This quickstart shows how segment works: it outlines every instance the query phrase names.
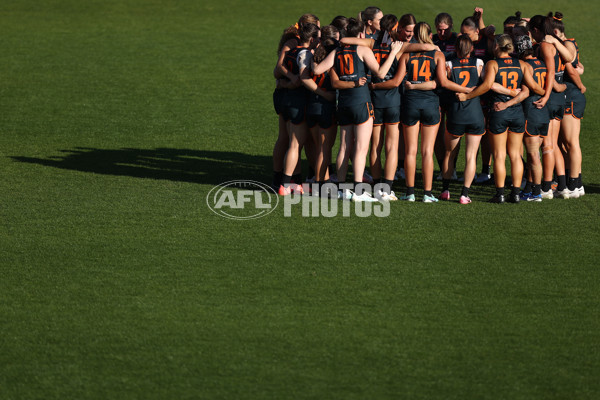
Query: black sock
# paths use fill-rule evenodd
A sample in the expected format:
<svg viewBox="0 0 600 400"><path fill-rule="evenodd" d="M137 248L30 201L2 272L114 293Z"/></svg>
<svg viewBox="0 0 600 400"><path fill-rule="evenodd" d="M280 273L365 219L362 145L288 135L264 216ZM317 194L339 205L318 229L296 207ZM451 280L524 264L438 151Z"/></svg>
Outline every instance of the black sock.
<svg viewBox="0 0 600 400"><path fill-rule="evenodd" d="M391 193L391 189L393 185L393 180L389 180L385 179L383 180L384 186L384 187L383 191L389 194Z"/></svg>
<svg viewBox="0 0 600 400"><path fill-rule="evenodd" d="M432 197L432 191L430 190L425 190L424 192L424 196L428 196Z"/></svg>
<svg viewBox="0 0 600 400"><path fill-rule="evenodd" d="M354 183L354 192L358 195L362 194L363 193L358 193L358 186L362 184L363 183L355 180Z"/></svg>
<svg viewBox="0 0 600 400"><path fill-rule="evenodd" d="M564 175L559 175L561 176L557 176L557 183L558 181L557 190L559 192L565 189L566 187L566 176Z"/></svg>
<svg viewBox="0 0 600 400"><path fill-rule="evenodd" d="M552 182L550 181L543 181L541 186L541 190L545 192L547 192L551 190L551 186Z"/></svg>
<svg viewBox="0 0 600 400"><path fill-rule="evenodd" d="M297 174L293 174L291 177L292 181L297 184L302 184L302 180L301 173Z"/></svg>
<svg viewBox="0 0 600 400"><path fill-rule="evenodd" d="M511 196L516 196L514 195L518 196L520 191L520 187L518 186L513 186L511 190Z"/></svg>
<svg viewBox="0 0 600 400"><path fill-rule="evenodd" d="M450 181L450 179L447 179L443 178L442 180L443 186L442 191L445 191L449 189Z"/></svg>
<svg viewBox="0 0 600 400"><path fill-rule="evenodd" d="M414 195L415 189L414 191L414 187L407 187L406 190L406 194L409 195Z"/></svg>
<svg viewBox="0 0 600 400"><path fill-rule="evenodd" d="M531 193L532 191L532 187L533 183L531 181L527 181L525 186L523 190L524 193Z"/></svg>
<svg viewBox="0 0 600 400"><path fill-rule="evenodd" d="M577 187L580 188L583 186L582 183L582 178L581 173L580 173L577 179L578 179L577 183Z"/></svg>
<svg viewBox="0 0 600 400"><path fill-rule="evenodd" d="M292 176L283 174L282 183L285 186L289 186L289 185L291 182Z"/></svg>
<svg viewBox="0 0 600 400"><path fill-rule="evenodd" d="M486 175L490 173L490 166L488 165L484 165L483 164L481 173Z"/></svg>
<svg viewBox="0 0 600 400"><path fill-rule="evenodd" d="M311 167L309 165L309 170L308 177L311 178L316 176L315 170Z"/></svg>
<svg viewBox="0 0 600 400"><path fill-rule="evenodd" d="M375 186L380 183L382 183L382 178L377 178L373 177L373 184L371 186L371 193L375 193Z"/></svg>
<svg viewBox="0 0 600 400"><path fill-rule="evenodd" d="M469 191L470 188L465 186L462 187L461 196L463 196L468 197Z"/></svg>
<svg viewBox="0 0 600 400"><path fill-rule="evenodd" d="M503 187L498 188L497 186L496 191L496 196L498 196L498 197L502 195L504 195L505 188Z"/></svg>
<svg viewBox="0 0 600 400"><path fill-rule="evenodd" d="M532 193L535 197L536 196L541 194L541 185L533 184L532 185Z"/></svg>
<svg viewBox="0 0 600 400"><path fill-rule="evenodd" d="M275 187L279 187L282 183L283 175L283 171L274 171L273 176L273 186Z"/></svg>
<svg viewBox="0 0 600 400"><path fill-rule="evenodd" d="M576 189L577 187L577 182L578 178L571 178L571 176L568 180L568 182L567 187L569 191L572 191Z"/></svg>

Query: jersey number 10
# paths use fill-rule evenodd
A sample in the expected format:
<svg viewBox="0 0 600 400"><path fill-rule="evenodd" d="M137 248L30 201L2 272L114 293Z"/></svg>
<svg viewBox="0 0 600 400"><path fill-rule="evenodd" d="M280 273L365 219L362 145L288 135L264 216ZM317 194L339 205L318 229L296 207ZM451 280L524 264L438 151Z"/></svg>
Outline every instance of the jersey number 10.
<svg viewBox="0 0 600 400"><path fill-rule="evenodd" d="M343 75L350 75L354 74L354 58L352 54L340 54L338 57L341 71L339 72Z"/></svg>

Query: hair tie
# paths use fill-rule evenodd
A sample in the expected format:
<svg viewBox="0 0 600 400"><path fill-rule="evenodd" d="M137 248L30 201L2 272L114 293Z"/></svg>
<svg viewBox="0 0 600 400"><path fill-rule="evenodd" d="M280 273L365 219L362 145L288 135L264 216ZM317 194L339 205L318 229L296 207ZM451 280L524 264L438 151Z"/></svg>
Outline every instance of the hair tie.
<svg viewBox="0 0 600 400"><path fill-rule="evenodd" d="M399 21L398 20L394 26L391 31L393 32L396 31L399 25Z"/></svg>
<svg viewBox="0 0 600 400"><path fill-rule="evenodd" d="M555 16L553 16L554 19L558 21L562 21L562 18L558 18Z"/></svg>
<svg viewBox="0 0 600 400"><path fill-rule="evenodd" d="M296 29L299 29L299 24L296 22L294 26Z"/></svg>

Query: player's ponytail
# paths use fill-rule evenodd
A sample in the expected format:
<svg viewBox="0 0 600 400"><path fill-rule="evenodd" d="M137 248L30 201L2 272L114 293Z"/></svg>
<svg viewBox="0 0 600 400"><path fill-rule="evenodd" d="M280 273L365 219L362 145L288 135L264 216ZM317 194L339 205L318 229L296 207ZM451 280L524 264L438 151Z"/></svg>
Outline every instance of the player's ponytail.
<svg viewBox="0 0 600 400"><path fill-rule="evenodd" d="M456 53L458 57L462 59L464 58L468 58L473 48L473 42L467 34L463 34L458 37L456 43Z"/></svg>
<svg viewBox="0 0 600 400"><path fill-rule="evenodd" d="M291 26L284 30L284 31L280 39L277 52L278 56L280 54L283 47L286 42L293 39L297 40L298 38L298 30L295 26Z"/></svg>
<svg viewBox="0 0 600 400"><path fill-rule="evenodd" d="M495 37L495 39L497 54L501 52L506 53L512 53L514 50L514 46L511 37L507 34L503 34Z"/></svg>
<svg viewBox="0 0 600 400"><path fill-rule="evenodd" d="M363 21L352 18L351 17L348 21L347 29L346 27L348 37L358 37L359 34L363 31L364 27Z"/></svg>
<svg viewBox="0 0 600 400"><path fill-rule="evenodd" d="M280 39L278 47L277 54L279 55L285 43L290 40L295 39L299 40L300 34L300 30L304 24L312 24L319 25L319 19L313 14L308 13L303 15L299 18L298 22L292 25L285 29Z"/></svg>
<svg viewBox="0 0 600 400"><path fill-rule="evenodd" d="M472 17L468 17L464 19L461 24L461 28L464 27L478 32L479 30L478 24L477 24L476 20Z"/></svg>
<svg viewBox="0 0 600 400"><path fill-rule="evenodd" d="M557 30L564 34L563 14L559 12L554 12L556 13L549 12L546 18L547 34L551 34L554 35L554 31Z"/></svg>
<svg viewBox="0 0 600 400"><path fill-rule="evenodd" d="M319 63L323 61L327 56L330 52L337 48L339 43L334 39L329 38L325 39L322 39L318 47L315 51L314 55L314 59L315 63Z"/></svg>
<svg viewBox="0 0 600 400"><path fill-rule="evenodd" d="M415 34L419 43L433 44L433 42L431 36L431 32L432 34L431 28L429 24L425 22L421 22L417 23L414 30L415 30Z"/></svg>

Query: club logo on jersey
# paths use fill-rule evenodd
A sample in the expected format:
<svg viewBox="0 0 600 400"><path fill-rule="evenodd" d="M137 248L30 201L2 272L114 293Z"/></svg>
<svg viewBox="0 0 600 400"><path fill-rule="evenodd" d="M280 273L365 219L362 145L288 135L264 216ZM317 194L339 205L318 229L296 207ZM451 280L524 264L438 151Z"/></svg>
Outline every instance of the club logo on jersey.
<svg viewBox="0 0 600 400"><path fill-rule="evenodd" d="M260 182L249 180L235 180L220 184L211 189L206 198L207 205L215 214L228 219L244 220L260 218L265 216L272 212L277 206L279 202L279 198L276 192L269 186Z"/></svg>

